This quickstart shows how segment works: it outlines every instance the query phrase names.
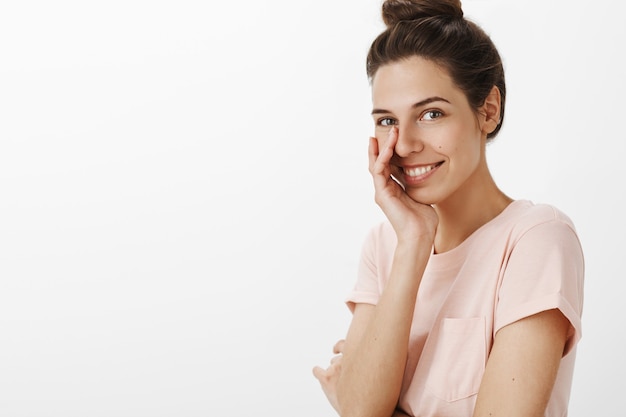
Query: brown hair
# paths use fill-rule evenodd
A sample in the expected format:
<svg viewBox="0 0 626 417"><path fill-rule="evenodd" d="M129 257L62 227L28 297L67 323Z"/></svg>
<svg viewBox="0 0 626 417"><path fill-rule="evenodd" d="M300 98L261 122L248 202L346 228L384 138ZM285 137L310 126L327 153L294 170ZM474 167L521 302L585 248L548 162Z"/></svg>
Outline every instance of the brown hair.
<svg viewBox="0 0 626 417"><path fill-rule="evenodd" d="M488 35L476 24L464 18L460 0L386 0L382 6L382 18L387 27L374 41L368 53L366 68L370 81L381 66L413 56L418 56L431 60L446 69L455 83L465 94L471 106L476 110L481 107L494 85L498 87L501 97L500 121L495 130L487 135L488 139L495 137L500 129L504 115L506 91L503 65L499 53Z"/></svg>

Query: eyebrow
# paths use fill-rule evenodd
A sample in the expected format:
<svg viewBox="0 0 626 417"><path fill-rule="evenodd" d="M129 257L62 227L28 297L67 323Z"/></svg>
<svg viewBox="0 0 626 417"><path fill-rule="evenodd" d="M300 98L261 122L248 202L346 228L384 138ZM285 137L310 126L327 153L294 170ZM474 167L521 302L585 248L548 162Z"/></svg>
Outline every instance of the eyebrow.
<svg viewBox="0 0 626 417"><path fill-rule="evenodd" d="M415 109L426 105L435 102L442 101L447 103L451 103L446 99L438 96L433 96L420 101L412 105L411 107ZM388 114L393 112L384 109L380 109L374 108L371 113L372 115L377 114Z"/></svg>

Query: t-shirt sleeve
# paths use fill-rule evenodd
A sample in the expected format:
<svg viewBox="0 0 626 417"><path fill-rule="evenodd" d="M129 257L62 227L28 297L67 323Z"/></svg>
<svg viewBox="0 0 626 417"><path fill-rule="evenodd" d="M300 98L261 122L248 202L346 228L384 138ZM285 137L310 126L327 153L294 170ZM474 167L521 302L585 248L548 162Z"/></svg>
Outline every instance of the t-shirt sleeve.
<svg viewBox="0 0 626 417"><path fill-rule="evenodd" d="M564 355L572 349L581 337L581 320L583 300L584 261L580 243L574 229L566 222L556 219L535 226L528 230L517 242L511 253L504 272L497 302L494 333L503 327L516 321L540 312L552 309L559 309L569 321L571 325L565 348Z"/></svg>
<svg viewBox="0 0 626 417"><path fill-rule="evenodd" d="M353 312L356 303L363 303L375 305L377 304L381 294L381 286L379 280L379 268L380 268L377 249L381 226L372 228L366 237L362 246L360 258L357 271L357 278L354 286L347 296L345 301L349 309Z"/></svg>

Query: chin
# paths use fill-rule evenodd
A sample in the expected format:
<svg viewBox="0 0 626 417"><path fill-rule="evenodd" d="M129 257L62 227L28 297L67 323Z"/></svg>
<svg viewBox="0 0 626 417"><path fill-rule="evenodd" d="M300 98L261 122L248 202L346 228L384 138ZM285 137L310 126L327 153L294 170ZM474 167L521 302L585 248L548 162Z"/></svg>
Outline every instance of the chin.
<svg viewBox="0 0 626 417"><path fill-rule="evenodd" d="M421 204L430 205L434 205L441 201L441 199L439 199L434 196L424 195L426 194L422 192L418 192L421 190L408 190L404 189L407 191L407 195L412 199L417 202Z"/></svg>

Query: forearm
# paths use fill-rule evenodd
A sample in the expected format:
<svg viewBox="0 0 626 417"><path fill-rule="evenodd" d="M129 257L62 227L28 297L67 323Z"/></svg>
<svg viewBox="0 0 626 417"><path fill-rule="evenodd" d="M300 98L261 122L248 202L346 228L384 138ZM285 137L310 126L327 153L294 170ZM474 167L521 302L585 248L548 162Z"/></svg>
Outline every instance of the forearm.
<svg viewBox="0 0 626 417"><path fill-rule="evenodd" d="M399 397L407 356L409 337L418 289L430 253L431 245L421 247L397 246L388 284L385 288L369 322L358 340L348 340L345 347L342 368L337 387L337 396L342 416L392 416Z"/></svg>

